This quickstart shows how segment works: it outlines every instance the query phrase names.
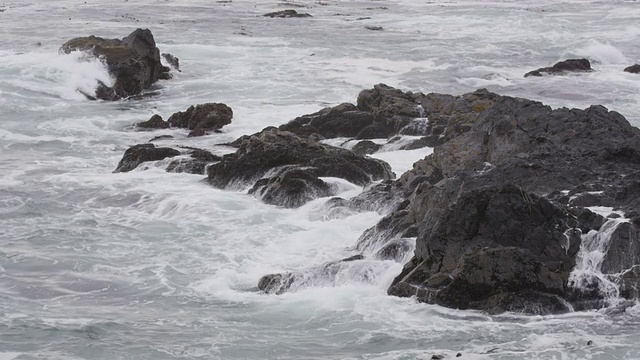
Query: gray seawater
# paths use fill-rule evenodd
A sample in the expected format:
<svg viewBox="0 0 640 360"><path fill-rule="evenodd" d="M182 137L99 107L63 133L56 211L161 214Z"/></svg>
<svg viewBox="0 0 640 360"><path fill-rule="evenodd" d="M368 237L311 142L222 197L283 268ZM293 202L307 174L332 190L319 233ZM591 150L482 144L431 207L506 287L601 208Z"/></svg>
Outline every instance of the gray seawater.
<svg viewBox="0 0 640 360"><path fill-rule="evenodd" d="M623 67L640 62L640 4L636 1L486 1L334 0L290 2L314 16L308 19L268 19L261 14L292 7L275 1L136 0L122 1L0 1L0 359L427 359L436 354L465 359L640 359L640 305L612 315L604 311L579 312L556 316L488 315L480 312L452 310L387 296L384 292L403 264L367 260L347 266L333 279L321 280L282 296L261 295L255 285L265 273L301 269L351 255L358 236L381 217L375 213L326 213L321 198L295 211L268 206L242 191L215 190L202 182L202 176L164 173L163 164L150 164L148 170L121 174L111 173L127 147L165 133L176 136L175 143L207 148L343 101L354 102L358 92L381 82L407 90L459 94L484 87L499 93L536 99L555 107L580 107L598 103L624 114L633 125L640 126L640 76L622 72ZM108 80L108 74L100 62L84 58L79 54L59 55L59 45L76 36L123 37L138 27L151 28L161 50L180 57L182 72L150 89L158 94L144 99L110 103L88 101L76 90L91 91L97 80ZM224 102L234 109L234 120L222 134L187 140L184 130L133 131L131 125L158 113L165 116L201 102ZM571 57L588 57L597 71L577 76L523 79L524 72ZM429 149L410 152L389 151L378 156L390 162L398 174L410 168L412 162L428 154ZM361 189L345 183L343 197L357 194ZM383 26L384 31L368 31L364 26ZM217 146L214 150L221 154L230 150Z"/></svg>

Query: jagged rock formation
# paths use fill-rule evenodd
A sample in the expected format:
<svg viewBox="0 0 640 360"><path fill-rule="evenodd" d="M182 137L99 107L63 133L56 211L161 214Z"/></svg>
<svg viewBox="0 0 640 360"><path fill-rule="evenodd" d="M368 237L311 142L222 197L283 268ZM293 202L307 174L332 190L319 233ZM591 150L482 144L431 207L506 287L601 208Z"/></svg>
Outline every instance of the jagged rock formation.
<svg viewBox="0 0 640 360"><path fill-rule="evenodd" d="M106 39L94 36L74 38L62 45L60 51L66 53L74 51L84 51L103 59L107 65L109 72L115 79L113 86L109 87L103 83L99 84L94 98L105 100L117 100L139 94L158 80L170 78L169 68L162 66L160 58L160 54L150 29L137 29L123 39Z"/></svg>
<svg viewBox="0 0 640 360"><path fill-rule="evenodd" d="M217 131L224 126L230 124L233 116L233 112L231 108L225 104L219 103L206 103L189 107L185 112L180 111L175 113L165 122L160 115L155 114L147 121L136 124L137 127L145 129L165 129L170 127L181 128L192 130L187 137L207 135L211 131Z"/></svg>
<svg viewBox="0 0 640 360"><path fill-rule="evenodd" d="M355 248L364 255L385 258L385 249L396 260L403 258L393 254L393 246L403 251L398 244L401 239L416 238L414 255L389 288L389 294L400 296L416 296L420 301L458 308L482 309L490 312L515 311L543 314L603 306L607 301L603 282L587 280L588 286L578 286L574 280L576 264L586 238L607 227L607 254L598 268L622 297L637 299L640 287L640 179L640 130L631 126L622 116L599 105L586 109L553 109L538 102L479 91L461 96L431 94L421 97L422 110L428 119L420 126L408 122L413 129L440 128L434 153L415 163L413 168L395 181L386 181L349 200L336 198L326 203L328 207L374 210L387 214L378 224L363 233ZM607 220L584 206L609 206L630 220ZM279 274L278 293L300 285L299 274ZM359 103L358 108L339 106L347 111L372 111ZM331 113L331 109L313 116L317 119ZM620 221L614 228L606 224L611 221Z"/></svg>
<svg viewBox="0 0 640 360"><path fill-rule="evenodd" d="M211 166L208 170L208 180L214 187L225 188L239 184L243 186L254 184L251 192L257 194L267 203L290 207L297 207L314 198L332 195L333 190L321 177L335 177L344 179L357 185L364 186L376 180L389 179L393 177L389 165L379 160L364 157L347 150L300 138L293 133L270 129L253 136L243 138L240 142L238 150L233 154L225 156L220 163Z"/></svg>
<svg viewBox="0 0 640 360"><path fill-rule="evenodd" d="M557 75L562 75L571 72L588 72L593 71L590 64L589 59L570 59L559 62L550 67L546 67L540 68L536 70L531 71L525 74L524 77L535 76L543 76L544 74Z"/></svg>

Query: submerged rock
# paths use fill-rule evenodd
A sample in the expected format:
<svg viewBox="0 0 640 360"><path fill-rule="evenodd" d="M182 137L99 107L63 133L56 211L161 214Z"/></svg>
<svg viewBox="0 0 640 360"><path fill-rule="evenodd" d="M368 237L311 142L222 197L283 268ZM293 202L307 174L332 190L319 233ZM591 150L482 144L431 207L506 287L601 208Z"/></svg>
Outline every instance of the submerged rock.
<svg viewBox="0 0 640 360"><path fill-rule="evenodd" d="M298 13L296 10L290 9L287 10L285 10L274 12L268 13L263 15L264 17L279 18L302 18L311 17L313 16L307 13Z"/></svg>
<svg viewBox="0 0 640 360"><path fill-rule="evenodd" d="M319 196L331 196L330 188L319 177L335 177L344 179L357 185L364 186L375 180L391 179L393 175L388 164L382 161L357 155L348 150L334 147L301 138L292 133L271 129L242 140L237 151L233 154L224 156L221 162L208 168L208 180L214 187L225 188L239 184L243 186L254 184L252 192L261 195L269 203L284 206L295 207Z"/></svg>
<svg viewBox="0 0 640 360"><path fill-rule="evenodd" d="M96 98L104 100L117 100L139 94L158 80L169 78L168 69L161 64L160 54L150 29L137 29L123 39L106 39L94 36L74 38L63 44L60 50L65 53L76 51L84 51L104 60L108 67L109 72L115 79L113 86L109 87L101 82L96 91Z"/></svg>
<svg viewBox="0 0 640 360"><path fill-rule="evenodd" d="M531 71L525 74L524 77L535 76L543 76L543 74L557 75L561 75L565 74L569 72L588 72L593 71L590 65L589 59L570 59L559 62L555 64L551 67L546 67Z"/></svg>

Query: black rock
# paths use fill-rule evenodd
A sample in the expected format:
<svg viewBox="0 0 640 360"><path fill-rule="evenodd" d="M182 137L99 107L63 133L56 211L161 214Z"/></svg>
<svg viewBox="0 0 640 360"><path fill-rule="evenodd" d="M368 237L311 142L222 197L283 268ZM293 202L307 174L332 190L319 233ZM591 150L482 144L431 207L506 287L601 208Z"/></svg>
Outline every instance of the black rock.
<svg viewBox="0 0 640 360"><path fill-rule="evenodd" d="M169 70L161 64L159 50L156 46L152 33L147 29L137 29L129 35L121 40L117 39L106 39L94 36L75 38L62 45L60 51L66 53L74 51L85 51L97 57L103 58L107 65L109 72L115 79L113 86L109 87L101 82L97 88L95 97L104 100L115 100L129 97L139 94L159 79L166 78L165 73Z"/></svg>
<svg viewBox="0 0 640 360"><path fill-rule="evenodd" d="M233 112L231 108L224 104L220 103L206 103L194 106L190 106L186 111L175 113L167 120L171 127L185 128L193 131L188 136L199 136L207 134L210 131L215 131L230 123L233 116Z"/></svg>
<svg viewBox="0 0 640 360"><path fill-rule="evenodd" d="M179 59L171 54L167 53L161 53L162 57L169 63L171 67L178 71L182 71L180 69L179 63Z"/></svg>
<svg viewBox="0 0 640 360"><path fill-rule="evenodd" d="M211 164L220 161L222 158L206 150L190 147L181 147L179 148L185 152L182 154L188 156L177 158L168 164L167 172L180 173L186 173L202 175L206 175L206 167Z"/></svg>
<svg viewBox="0 0 640 360"><path fill-rule="evenodd" d="M454 307L481 309L492 312L513 311L548 313L568 311L566 300L584 307L585 300L602 299L601 292L580 293L567 287L569 275L574 265L582 234L599 229L606 220L581 207L572 207L570 199L561 191L569 191L574 202L583 197L591 205L605 203L630 214L637 208L640 195L638 164L640 159L640 130L633 127L619 114L596 105L585 110L567 109L552 109L537 102L485 93L482 98L489 99L469 122L471 127L435 147L433 154L415 163L413 168L390 186L391 193L404 194L408 204L400 203L374 227L366 231L359 240L357 250L378 249L397 238L418 234L414 257L396 279L388 293L400 296L416 296L422 301ZM638 248L640 230L632 221L618 227L611 237L611 254L607 256L603 270L611 274L628 273L640 259ZM636 296L637 282L631 275L624 285L620 279L621 288L629 289L624 296ZM445 103L452 103L444 96L438 96ZM464 98L457 98L463 106ZM599 303L592 301L590 307Z"/></svg>
<svg viewBox="0 0 640 360"><path fill-rule="evenodd" d="M373 124L373 118L370 112L359 111L354 104L344 103L334 107L323 109L315 113L299 117L279 127L280 130L292 132L301 137L308 137L315 134L322 136L324 138L347 137L354 137L364 128Z"/></svg>
<svg viewBox="0 0 640 360"><path fill-rule="evenodd" d="M624 69L625 72L633 73L635 74L639 74L640 72L640 64L634 64Z"/></svg>
<svg viewBox="0 0 640 360"><path fill-rule="evenodd" d="M588 72L592 71L589 60L582 58L584 59L570 59L559 62L555 64L551 67L546 67L531 71L525 74L524 77L535 76L543 76L543 74L560 75L565 74L569 72Z"/></svg>
<svg viewBox="0 0 640 360"><path fill-rule="evenodd" d="M291 9L287 10L285 10L264 14L263 16L267 17L276 18L302 18L311 17L313 16L307 13L299 13L295 10Z"/></svg>
<svg viewBox="0 0 640 360"><path fill-rule="evenodd" d="M116 168L114 172L128 172L134 169L144 162L162 160L166 158L173 157L180 155L180 151L171 148L163 147L157 147L153 144L139 144L133 146L126 150L122 158Z"/></svg>
<svg viewBox="0 0 640 360"><path fill-rule="evenodd" d="M236 153L225 156L221 162L210 167L208 171L208 181L213 185L220 188L225 188L233 184L241 183L245 184L254 183L269 172L285 167L290 169L294 166L302 170L313 169L313 174L319 177L338 177L362 186L367 185L372 181L392 178L389 165L379 160L359 156L348 150L334 147L307 140L301 139L292 133L275 130L268 130L243 140Z"/></svg>
<svg viewBox="0 0 640 360"><path fill-rule="evenodd" d="M372 154L379 150L382 146L383 145L377 144L369 140L365 140L358 142L351 150L355 153L361 155Z"/></svg>
<svg viewBox="0 0 640 360"><path fill-rule="evenodd" d="M170 124L168 122L164 121L160 115L154 114L149 120L142 122L136 124L137 127L147 129L165 129L170 127Z"/></svg>

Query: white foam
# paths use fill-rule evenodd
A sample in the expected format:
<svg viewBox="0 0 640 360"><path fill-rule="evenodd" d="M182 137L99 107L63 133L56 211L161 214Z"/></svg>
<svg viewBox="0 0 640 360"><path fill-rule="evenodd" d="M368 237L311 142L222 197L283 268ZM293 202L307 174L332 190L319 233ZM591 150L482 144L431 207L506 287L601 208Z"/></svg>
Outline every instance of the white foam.
<svg viewBox="0 0 640 360"><path fill-rule="evenodd" d="M32 52L22 54L8 55L0 57L0 66L14 70L9 77L5 77L4 81L20 89L59 97L70 100L84 100L86 94L95 96L95 91L99 81L108 86L112 86L113 81L107 70L106 65L96 58L90 57L81 52L73 52L69 54L62 54L42 52Z"/></svg>
<svg viewBox="0 0 640 360"><path fill-rule="evenodd" d="M572 50L570 55L574 55L580 57L585 57L595 61L595 62L607 65L621 65L628 64L628 60L627 58L620 49L612 45L600 42L596 40L590 40L589 44L583 47Z"/></svg>

